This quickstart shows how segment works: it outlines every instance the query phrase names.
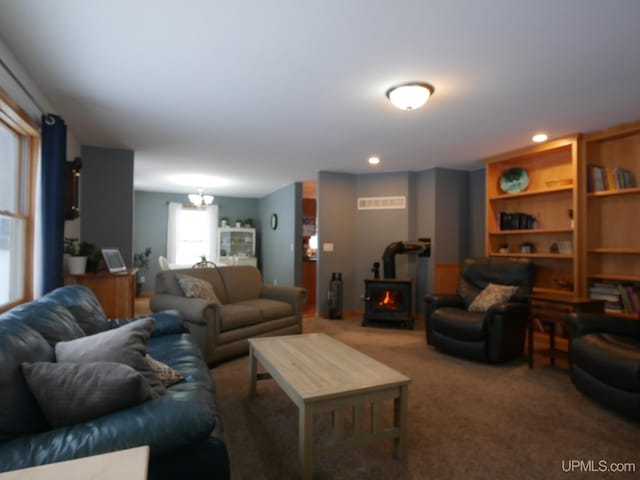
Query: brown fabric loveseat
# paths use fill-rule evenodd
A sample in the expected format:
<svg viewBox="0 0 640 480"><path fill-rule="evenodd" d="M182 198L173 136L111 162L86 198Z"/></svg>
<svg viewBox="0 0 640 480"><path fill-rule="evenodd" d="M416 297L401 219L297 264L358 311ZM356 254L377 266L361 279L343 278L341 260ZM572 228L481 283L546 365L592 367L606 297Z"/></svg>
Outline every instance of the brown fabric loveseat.
<svg viewBox="0 0 640 480"><path fill-rule="evenodd" d="M208 364L213 364L248 352L249 347L247 339L251 337L296 334L302 332L302 312L307 293L305 289L299 287L267 285L262 283L262 276L257 268L250 266L225 266L227 267L167 270L159 272L156 277L155 294L151 299L150 306L153 312L174 309L178 310L185 320L186 325ZM207 281L211 284L218 299L219 304L198 298L186 298L178 283L176 274L190 275Z"/></svg>

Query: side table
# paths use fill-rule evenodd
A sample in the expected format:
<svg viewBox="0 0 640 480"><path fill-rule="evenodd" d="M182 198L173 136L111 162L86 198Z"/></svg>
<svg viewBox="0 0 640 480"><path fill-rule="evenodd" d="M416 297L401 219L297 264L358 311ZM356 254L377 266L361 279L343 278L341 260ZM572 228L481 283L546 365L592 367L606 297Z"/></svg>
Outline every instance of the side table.
<svg viewBox="0 0 640 480"><path fill-rule="evenodd" d="M528 356L529 368L533 368L533 359L534 351L533 347L534 329L534 320L537 319L544 325L549 325L549 347L545 352L550 358L550 364L555 366L555 358L567 353L556 348L556 331L560 325L565 325L565 316L569 313L604 313L604 300L567 295L549 294L532 294L528 296L531 303L531 310L528 328L527 340L528 342Z"/></svg>

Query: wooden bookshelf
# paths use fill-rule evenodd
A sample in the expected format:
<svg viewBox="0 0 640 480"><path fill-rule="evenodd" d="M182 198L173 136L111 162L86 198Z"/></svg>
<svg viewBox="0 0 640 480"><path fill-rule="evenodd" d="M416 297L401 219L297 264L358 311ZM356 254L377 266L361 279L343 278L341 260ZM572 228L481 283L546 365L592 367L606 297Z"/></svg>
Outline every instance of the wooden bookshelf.
<svg viewBox="0 0 640 480"><path fill-rule="evenodd" d="M486 212L486 255L499 257L529 258L536 264L536 281L534 288L536 292L573 295L577 294L578 277L576 255L579 219L577 178L579 178L578 151L578 136L570 136L486 159ZM528 174L529 184L523 191L511 193L504 192L500 187L500 177L511 168L523 168ZM535 217L535 227L527 229L501 229L500 212L509 213L518 213ZM569 245L570 249L557 253L553 250L558 244ZM522 244L534 244L533 252L523 252ZM572 219L569 214L570 210L574 214Z"/></svg>
<svg viewBox="0 0 640 480"><path fill-rule="evenodd" d="M640 228L636 220L640 207L640 188L634 187L587 192L588 179L586 171L582 181L585 186L582 190L583 198L581 205L584 210L586 222L582 249L579 259L585 278L585 294L589 295L589 289L595 282L615 285L632 286L636 291L640 289ZM619 168L630 171L637 183L640 178L640 122L634 122L586 134L582 140L582 149L584 156L584 164L597 166L607 169ZM606 309L607 314L628 318L639 318L638 313L622 312Z"/></svg>

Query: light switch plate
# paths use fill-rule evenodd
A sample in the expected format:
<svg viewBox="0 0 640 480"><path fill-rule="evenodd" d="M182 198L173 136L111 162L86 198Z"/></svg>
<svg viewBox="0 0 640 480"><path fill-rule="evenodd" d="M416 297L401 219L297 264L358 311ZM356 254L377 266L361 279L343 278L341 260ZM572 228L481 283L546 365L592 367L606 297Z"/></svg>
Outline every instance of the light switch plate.
<svg viewBox="0 0 640 480"><path fill-rule="evenodd" d="M334 250L334 244L332 243L323 243L323 251L326 252L333 252Z"/></svg>

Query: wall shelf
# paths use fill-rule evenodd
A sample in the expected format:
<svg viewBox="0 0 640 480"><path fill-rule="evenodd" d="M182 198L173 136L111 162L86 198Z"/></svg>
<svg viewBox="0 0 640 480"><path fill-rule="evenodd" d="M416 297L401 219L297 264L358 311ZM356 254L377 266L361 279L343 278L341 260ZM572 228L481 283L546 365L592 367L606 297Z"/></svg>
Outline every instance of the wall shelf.
<svg viewBox="0 0 640 480"><path fill-rule="evenodd" d="M536 259L534 258L545 259L572 260L575 256L571 254L538 253L517 253L492 253L488 256L501 257L508 257L529 258Z"/></svg>
<svg viewBox="0 0 640 480"><path fill-rule="evenodd" d="M588 193L586 197L601 197L614 196L625 195L636 194L640 193L640 188L631 188L612 190L606 190Z"/></svg>
<svg viewBox="0 0 640 480"><path fill-rule="evenodd" d="M489 197L489 201L495 201L518 198L528 197L541 195L545 195L553 193L562 192L571 192L573 189L573 185L565 185L558 187L550 188L534 190L529 190L521 192L508 194L502 194Z"/></svg>
<svg viewBox="0 0 640 480"><path fill-rule="evenodd" d="M604 248L600 247L602 248L597 248L588 250L587 253L598 254L619 254L626 255L624 254L633 255L640 255L640 248Z"/></svg>
<svg viewBox="0 0 640 480"><path fill-rule="evenodd" d="M537 234L560 233L572 233L574 229L570 228L550 228L546 229L530 229L508 230L503 230L490 232L489 235L516 235Z"/></svg>

